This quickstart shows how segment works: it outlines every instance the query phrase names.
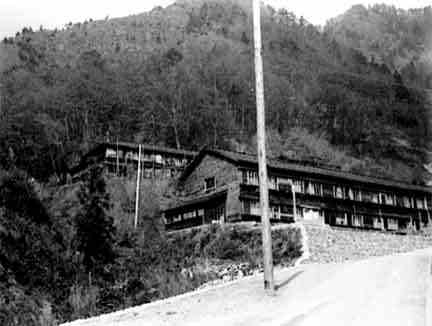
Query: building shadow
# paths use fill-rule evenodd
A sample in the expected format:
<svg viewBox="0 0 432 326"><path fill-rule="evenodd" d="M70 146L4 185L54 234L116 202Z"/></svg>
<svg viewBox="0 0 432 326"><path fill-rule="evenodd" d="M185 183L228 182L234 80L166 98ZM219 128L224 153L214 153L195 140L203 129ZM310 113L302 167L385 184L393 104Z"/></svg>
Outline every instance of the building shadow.
<svg viewBox="0 0 432 326"><path fill-rule="evenodd" d="M298 271L292 275L286 280L279 284L275 285L275 289L278 290L283 287L290 283L293 280L303 273L305 272L302 270L300 271Z"/></svg>

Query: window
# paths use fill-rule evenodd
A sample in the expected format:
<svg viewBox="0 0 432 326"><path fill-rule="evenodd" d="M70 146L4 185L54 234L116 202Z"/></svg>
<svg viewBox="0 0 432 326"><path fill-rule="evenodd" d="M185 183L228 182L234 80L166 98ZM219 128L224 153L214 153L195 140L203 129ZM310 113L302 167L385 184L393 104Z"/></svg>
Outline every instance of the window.
<svg viewBox="0 0 432 326"><path fill-rule="evenodd" d="M295 192L304 193L304 182L301 180L294 180L293 183L293 187Z"/></svg>
<svg viewBox="0 0 432 326"><path fill-rule="evenodd" d="M195 211L189 211L191 212L187 212L183 214L183 218L184 220L191 219L196 217L195 215Z"/></svg>
<svg viewBox="0 0 432 326"><path fill-rule="evenodd" d="M373 216L373 228L378 229L382 229L383 227L383 219L380 217L375 216L374 218Z"/></svg>
<svg viewBox="0 0 432 326"><path fill-rule="evenodd" d="M268 179L268 187L269 189L273 189L273 190L277 189L277 178L273 176L269 176Z"/></svg>
<svg viewBox="0 0 432 326"><path fill-rule="evenodd" d="M275 206L271 205L270 210L270 218L273 219L278 219L282 218L280 216L280 208L279 206Z"/></svg>
<svg viewBox="0 0 432 326"><path fill-rule="evenodd" d="M419 209L423 209L425 208L424 204L424 200L421 198L416 198L416 207Z"/></svg>
<svg viewBox="0 0 432 326"><path fill-rule="evenodd" d="M156 155L155 156L155 162L159 164L162 164L162 155L158 154Z"/></svg>
<svg viewBox="0 0 432 326"><path fill-rule="evenodd" d="M109 158L108 157L114 158L112 157L117 157L117 154L115 150L111 149L107 149L106 152L105 157Z"/></svg>
<svg viewBox="0 0 432 326"><path fill-rule="evenodd" d="M278 188L280 191L291 192L291 187L292 181L291 179L283 178L277 178Z"/></svg>
<svg viewBox="0 0 432 326"><path fill-rule="evenodd" d="M251 185L259 185L258 171L246 170L244 170L243 173L243 183Z"/></svg>
<svg viewBox="0 0 432 326"><path fill-rule="evenodd" d="M296 208L296 218L299 219L304 219L304 208L297 205ZM318 212L320 219L322 216L322 211L320 211Z"/></svg>
<svg viewBox="0 0 432 326"><path fill-rule="evenodd" d="M312 194L312 195L314 194L314 190L312 182L308 181L305 181L305 185L306 193L308 194Z"/></svg>
<svg viewBox="0 0 432 326"><path fill-rule="evenodd" d="M363 219L363 222L364 226L372 228L374 224L373 217L369 215L365 215Z"/></svg>
<svg viewBox="0 0 432 326"><path fill-rule="evenodd" d="M338 213L336 214L335 223L337 225L348 225L347 213Z"/></svg>
<svg viewBox="0 0 432 326"><path fill-rule="evenodd" d="M354 189L354 200L357 201L361 201L362 199L362 194L361 190L357 189Z"/></svg>
<svg viewBox="0 0 432 326"><path fill-rule="evenodd" d="M175 214L177 215L173 215L172 218L172 222L176 222L181 221L182 217L182 214Z"/></svg>
<svg viewBox="0 0 432 326"><path fill-rule="evenodd" d="M408 227L410 223L410 220L408 219L399 219L398 222L398 228L402 230L406 230Z"/></svg>
<svg viewBox="0 0 432 326"><path fill-rule="evenodd" d="M162 170L158 168L154 168L156 169L153 169L154 173L154 175L156 178L160 178L158 177L162 176Z"/></svg>
<svg viewBox="0 0 432 326"><path fill-rule="evenodd" d="M421 218L422 226L424 227L428 226L429 223L428 212L423 211L422 213L421 211Z"/></svg>
<svg viewBox="0 0 432 326"><path fill-rule="evenodd" d="M336 186L335 189L335 194L336 198L340 198L343 199L343 187L341 186Z"/></svg>
<svg viewBox="0 0 432 326"><path fill-rule="evenodd" d="M347 195L347 196L350 200L354 200L354 193L352 189L350 188L348 188Z"/></svg>
<svg viewBox="0 0 432 326"><path fill-rule="evenodd" d="M334 196L333 191L333 185L327 184L323 184L323 196L329 197L333 197Z"/></svg>
<svg viewBox="0 0 432 326"><path fill-rule="evenodd" d="M224 204L220 204L220 205L206 209L205 216L205 223L219 223L223 221L225 217L225 206Z"/></svg>
<svg viewBox="0 0 432 326"><path fill-rule="evenodd" d="M363 216L361 215L353 215L353 219L352 222L353 226L360 227L363 225Z"/></svg>
<svg viewBox="0 0 432 326"><path fill-rule="evenodd" d="M289 217L293 216L293 206L286 205L282 205L281 208L281 216L284 217Z"/></svg>
<svg viewBox="0 0 432 326"><path fill-rule="evenodd" d="M145 153L143 154L142 155L142 160L147 161L152 161L153 157L152 155Z"/></svg>
<svg viewBox="0 0 432 326"><path fill-rule="evenodd" d="M244 200L243 202L242 200L243 209L243 213L246 214L250 214L251 209L250 205L250 201L246 200Z"/></svg>
<svg viewBox="0 0 432 326"><path fill-rule="evenodd" d="M362 200L365 202L372 202L372 193L369 191L364 190L362 193Z"/></svg>
<svg viewBox="0 0 432 326"><path fill-rule="evenodd" d="M398 220L395 218L388 218L387 223L388 230L398 230Z"/></svg>
<svg viewBox="0 0 432 326"><path fill-rule="evenodd" d="M384 200L381 202L387 205L393 205L395 204L394 200L394 196L392 194L387 193L383 194L384 196Z"/></svg>
<svg viewBox="0 0 432 326"><path fill-rule="evenodd" d="M315 195L321 195L321 185L318 183L310 181L306 181L306 190L308 194Z"/></svg>
<svg viewBox="0 0 432 326"><path fill-rule="evenodd" d="M250 203L250 214L253 215L261 215L260 203L257 201L253 201L251 202Z"/></svg>
<svg viewBox="0 0 432 326"><path fill-rule="evenodd" d="M214 189L215 189L216 185L215 181L215 177L209 177L211 178L206 178L205 181L205 191L210 191Z"/></svg>
<svg viewBox="0 0 432 326"><path fill-rule="evenodd" d="M411 207L411 201L409 197L407 196L403 196L403 206L409 208Z"/></svg>
<svg viewBox="0 0 432 326"><path fill-rule="evenodd" d="M319 209L311 208L304 208L304 211L301 212L301 215L297 214L297 218L298 217L302 216L304 220L309 221L320 221L322 215ZM298 209L297 208L297 213L299 213Z"/></svg>
<svg viewBox="0 0 432 326"><path fill-rule="evenodd" d="M425 206L427 209L432 208L432 198L431 196L427 196L426 199L426 206Z"/></svg>
<svg viewBox="0 0 432 326"><path fill-rule="evenodd" d="M321 186L319 183L313 183L314 193L316 195L320 195L320 196L322 195Z"/></svg>

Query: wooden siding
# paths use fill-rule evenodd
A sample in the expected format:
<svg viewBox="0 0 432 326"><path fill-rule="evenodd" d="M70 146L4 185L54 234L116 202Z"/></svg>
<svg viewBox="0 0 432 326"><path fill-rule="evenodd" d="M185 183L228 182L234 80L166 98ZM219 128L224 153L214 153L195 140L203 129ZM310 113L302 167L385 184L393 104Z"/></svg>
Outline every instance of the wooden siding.
<svg viewBox="0 0 432 326"><path fill-rule="evenodd" d="M240 173L235 165L224 160L208 156L203 158L203 159L181 185L182 189L186 195L198 195L206 193L205 184L205 179L208 178L215 177L215 190L229 185L240 180Z"/></svg>

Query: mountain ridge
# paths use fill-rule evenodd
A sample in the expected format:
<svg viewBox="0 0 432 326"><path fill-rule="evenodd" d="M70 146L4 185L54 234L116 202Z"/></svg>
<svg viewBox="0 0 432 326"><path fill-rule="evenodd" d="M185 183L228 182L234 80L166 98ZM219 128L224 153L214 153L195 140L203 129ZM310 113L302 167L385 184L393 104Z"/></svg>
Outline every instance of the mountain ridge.
<svg viewBox="0 0 432 326"><path fill-rule="evenodd" d="M119 18L73 24L62 31L33 31L26 29L14 38L5 40L1 46L3 104L6 127L0 138L4 153L26 151L30 145L38 145L29 154L38 178L53 172L59 173L78 152L85 151L93 140L114 138L198 149L205 144L231 149L241 142L252 148L255 127L253 77L252 21L249 3L244 1L182 0L164 8L156 8L146 13ZM326 152L340 164L356 169L359 161L372 162L384 172L392 170L389 166L405 165L404 171L396 167L391 175L414 178L416 167L423 166L429 131L428 109L421 83L415 84L408 83L404 73L394 72L385 64L370 60L361 48L356 49L338 39L338 31L320 30L286 10L263 6L262 11L262 25L268 125L275 156L290 151L300 158L313 152L319 156ZM26 144L5 141L13 133L27 140ZM400 143L409 143L418 153L400 152ZM39 150L47 151L51 157L42 163L37 154ZM10 156L3 154L3 165L11 164ZM36 134L29 133L23 121L36 130ZM30 161L24 160L17 164L25 167ZM297 135L310 140L308 144ZM362 163L364 170L369 163Z"/></svg>

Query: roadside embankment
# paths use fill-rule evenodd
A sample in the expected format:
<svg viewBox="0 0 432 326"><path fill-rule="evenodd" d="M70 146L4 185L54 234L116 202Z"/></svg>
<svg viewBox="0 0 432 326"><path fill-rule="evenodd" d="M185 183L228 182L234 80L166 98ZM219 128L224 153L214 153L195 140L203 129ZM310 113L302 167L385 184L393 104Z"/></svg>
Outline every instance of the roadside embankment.
<svg viewBox="0 0 432 326"><path fill-rule="evenodd" d="M340 228L325 226L309 225L305 224L309 240L310 254L309 262L327 263L328 262L341 262L349 260L353 260L364 259L369 257L389 255L391 254L407 252L418 249L432 247L432 234L393 234L395 233Z"/></svg>

